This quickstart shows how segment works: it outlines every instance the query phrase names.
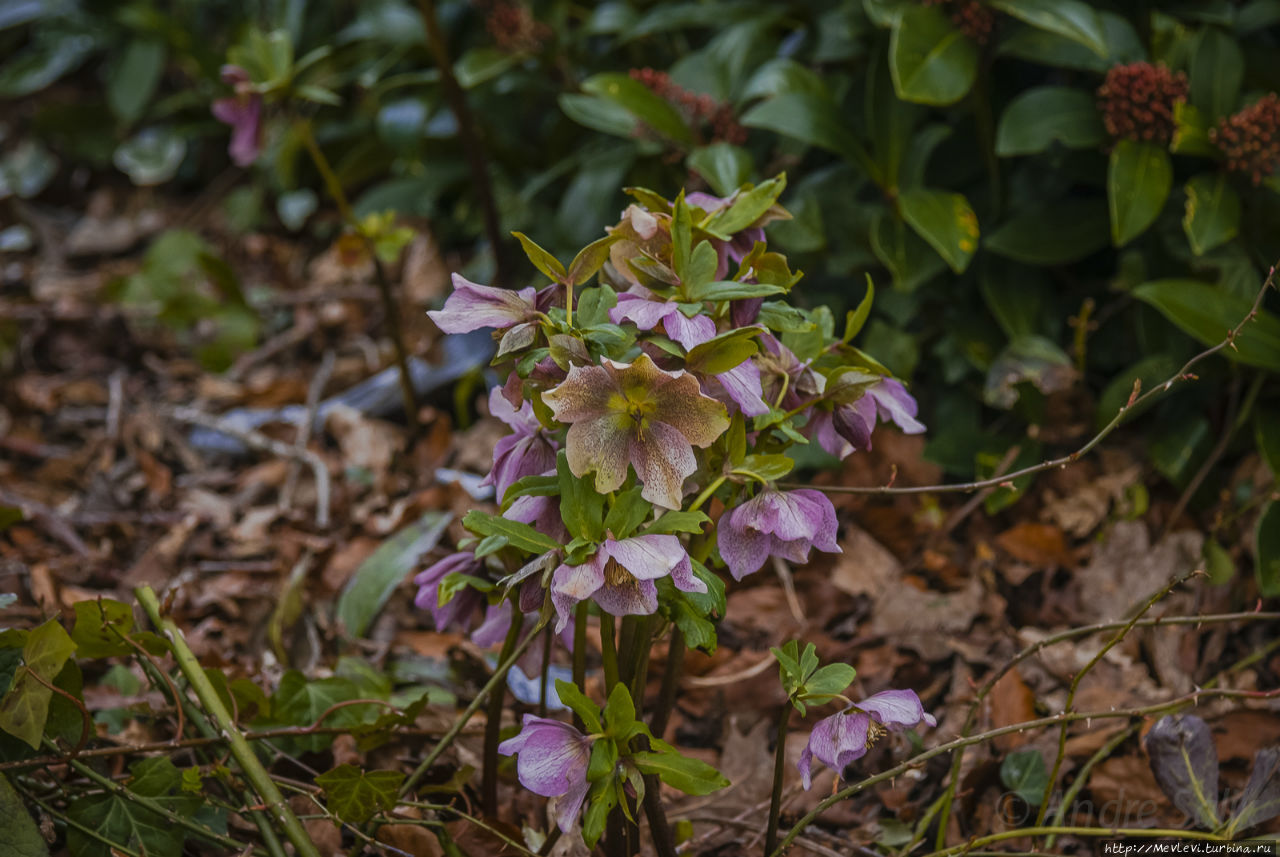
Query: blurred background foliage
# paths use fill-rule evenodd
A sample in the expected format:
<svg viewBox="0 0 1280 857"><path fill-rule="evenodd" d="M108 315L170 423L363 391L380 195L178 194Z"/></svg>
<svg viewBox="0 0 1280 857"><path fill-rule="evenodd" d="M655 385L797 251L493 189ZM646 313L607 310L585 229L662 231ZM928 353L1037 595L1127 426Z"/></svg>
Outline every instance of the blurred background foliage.
<svg viewBox="0 0 1280 857"><path fill-rule="evenodd" d="M470 278L491 282L521 229L563 258L617 219L630 184L673 195L680 186L720 193L785 172L791 220L770 225L770 239L806 274L800 298L840 315L863 299L867 272L879 286L863 344L912 385L932 432L927 454L955 476L989 475L1013 446L1018 467L1041 459L1045 445L1078 442L1113 417L1135 386L1157 384L1244 317L1280 249L1280 0L1116 0L815 0L573 3L562 0L441 2L306 0L127 2L0 0L0 196L57 201L88 185L127 181L181 195L227 180L221 209L234 230L308 231L326 188L306 149L312 132L360 220L388 213L428 219L439 243L463 257ZM1203 370L1206 380L1140 416L1150 461L1179 491L1191 486L1223 437L1229 463L1257 448L1275 473L1280 467L1280 325L1274 294L1228 354ZM217 99L234 99L242 150L231 164L228 128L210 112ZM229 341L251 346L256 330L237 297ZM164 284L165 261L152 255L144 277L118 293ZM434 16L452 72L441 76L424 15ZM187 235L181 265L212 265L202 247ZM504 286L523 286L535 272L512 261ZM451 110L451 81L462 91L471 120ZM486 206L497 209L499 229L486 228ZM1201 494L1219 491L1225 481L1209 478Z"/></svg>

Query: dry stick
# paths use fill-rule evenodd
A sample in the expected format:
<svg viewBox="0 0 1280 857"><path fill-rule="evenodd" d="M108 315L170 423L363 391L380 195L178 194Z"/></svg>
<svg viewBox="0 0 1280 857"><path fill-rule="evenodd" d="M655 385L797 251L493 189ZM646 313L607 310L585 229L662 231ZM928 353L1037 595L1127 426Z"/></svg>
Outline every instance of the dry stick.
<svg viewBox="0 0 1280 857"><path fill-rule="evenodd" d="M786 742L792 705L789 698L784 704L778 720L774 772L764 850L766 857L774 850L777 844L777 830L781 806L786 755Z"/></svg>
<svg viewBox="0 0 1280 857"><path fill-rule="evenodd" d="M397 306L390 282L377 255L374 240L363 232L339 179L317 142L309 120L300 120L296 123L305 147L324 180L328 193L338 207L343 220L362 238L373 268L388 331L394 349L398 372L400 389L407 422L411 430L416 433L418 429L416 396L409 371L408 358Z"/></svg>
<svg viewBox="0 0 1280 857"><path fill-rule="evenodd" d="M437 743L433 749L401 786L399 792L402 797L409 794L434 763L460 733L470 719L480 708L491 691L503 681L510 668L524 653L546 624L544 620L535 627L496 668L494 673L469 705Z"/></svg>
<svg viewBox="0 0 1280 857"><path fill-rule="evenodd" d="M1069 712L997 728L976 735L958 738L920 753L905 762L839 790L820 802L794 825L770 857L780 857L793 843L796 837L823 812L835 804L881 782L895 778L906 771L920 766L931 758L962 748L989 741L1004 735L1072 722L1093 720L1143 717L1194 703L1203 698L1227 698L1265 700L1280 697L1280 688L1267 691L1247 691L1203 688L1186 695L1161 703L1140 707L1088 712Z"/></svg>
<svg viewBox="0 0 1280 857"><path fill-rule="evenodd" d="M441 83L446 100L458 123L458 136L466 157L475 192L480 205L485 232L494 254L496 285L508 286L503 238L498 209L492 189L484 149L464 92L454 73L446 37L440 26L434 0L419 0L419 6L426 30L427 42L441 75Z"/></svg>
<svg viewBox="0 0 1280 857"><path fill-rule="evenodd" d="M321 529L327 528L330 522L330 506L331 484L327 466L318 455L307 449L300 449L256 431L237 428L228 424L223 420L188 407L161 407L160 413L172 419L216 431L238 440L253 449L268 452L281 457L305 462L312 470L316 483L316 526Z"/></svg>
<svg viewBox="0 0 1280 857"><path fill-rule="evenodd" d="M1247 324L1256 318L1268 288L1273 285L1276 270L1273 266L1258 293L1250 311L1227 335L1224 340L1192 357L1175 374L1142 395L1137 395L1140 386L1135 382L1134 392L1129 400L1103 429L1077 450L1069 454L1020 469L1002 476L962 483L894 488L890 485L872 487L862 486L820 486L796 483L777 483L782 488L815 488L826 493L876 495L899 495L952 492L969 492L986 488L1008 487L1013 481L1021 477L1072 464L1091 451L1117 428L1131 409L1172 388L1176 383L1197 378L1189 372L1192 367L1227 347L1235 348L1235 339Z"/></svg>
<svg viewBox="0 0 1280 857"><path fill-rule="evenodd" d="M150 587L144 586L135 590L135 595L155 628L170 641L173 654L180 668L205 710L217 724L219 730L227 739L232 754L248 780L271 814L282 826L286 835L300 857L319 857L319 852L305 829L290 808L249 744L234 722L175 623L161 617L160 606L155 594Z"/></svg>
<svg viewBox="0 0 1280 857"><path fill-rule="evenodd" d="M1116 633L1084 666L1072 679L1064 707L1064 713L1071 710L1079 687L1084 678L1101 660L1108 652L1123 641L1134 626L1153 606L1165 598L1171 591L1202 571L1196 570L1172 579L1158 591L1150 596L1127 624ZM1053 767L1049 775L1035 822L1036 826L1042 825L1046 816L1053 789L1065 758L1068 726L1065 722L1060 729L1057 751Z"/></svg>

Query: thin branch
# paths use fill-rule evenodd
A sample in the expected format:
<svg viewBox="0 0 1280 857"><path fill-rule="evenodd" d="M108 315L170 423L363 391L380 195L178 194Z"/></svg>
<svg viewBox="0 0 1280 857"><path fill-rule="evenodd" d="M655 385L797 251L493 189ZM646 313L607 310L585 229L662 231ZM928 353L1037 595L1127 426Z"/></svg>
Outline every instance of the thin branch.
<svg viewBox="0 0 1280 857"><path fill-rule="evenodd" d="M1020 469L1001 476L961 483L905 487L881 486L823 486L795 483L777 483L782 488L815 488L826 493L871 495L902 495L953 492L966 493L986 488L1013 487L1012 483L1018 478L1073 464L1091 451L1117 428L1130 410L1168 391L1177 383L1198 378L1189 371L1204 360L1228 347L1235 349L1235 340L1246 325L1257 317L1267 290L1273 285L1276 270L1273 266L1258 293L1250 311L1227 335L1222 341L1190 358L1175 374L1141 395L1136 395L1139 388L1136 383L1129 401L1119 409L1109 423L1080 448L1069 454Z"/></svg>

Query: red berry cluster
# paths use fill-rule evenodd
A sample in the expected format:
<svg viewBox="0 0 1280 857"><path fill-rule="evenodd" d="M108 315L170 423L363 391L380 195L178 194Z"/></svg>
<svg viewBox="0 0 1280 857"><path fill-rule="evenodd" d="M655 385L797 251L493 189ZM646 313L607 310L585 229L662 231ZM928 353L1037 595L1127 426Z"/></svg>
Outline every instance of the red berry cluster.
<svg viewBox="0 0 1280 857"><path fill-rule="evenodd" d="M499 49L507 53L535 53L541 50L543 44L551 35L550 27L536 20L525 5L515 0L482 0L477 5L487 9L485 21L487 30Z"/></svg>
<svg viewBox="0 0 1280 857"><path fill-rule="evenodd" d="M923 0L926 6L942 6L948 14L953 25L966 36L979 45L987 45L995 24L995 13L978 0Z"/></svg>
<svg viewBox="0 0 1280 857"><path fill-rule="evenodd" d="M738 123L731 107L728 103L718 101L708 94L699 95L683 88L673 82L668 74L648 67L630 70L629 75L681 110L689 121L696 124L704 122L711 128L711 142L722 141L737 145L745 143L747 136L747 130Z"/></svg>
<svg viewBox="0 0 1280 857"><path fill-rule="evenodd" d="M1226 155L1226 166L1229 171L1247 174L1255 185L1275 173L1280 162L1280 96L1271 93L1251 105L1220 121L1218 127L1209 131L1210 140Z"/></svg>
<svg viewBox="0 0 1280 857"><path fill-rule="evenodd" d="M1170 71L1167 67L1144 62L1112 66L1097 93L1098 103L1107 133L1116 138L1167 144L1171 141L1175 128L1173 111L1175 103L1187 100L1188 84L1185 73Z"/></svg>

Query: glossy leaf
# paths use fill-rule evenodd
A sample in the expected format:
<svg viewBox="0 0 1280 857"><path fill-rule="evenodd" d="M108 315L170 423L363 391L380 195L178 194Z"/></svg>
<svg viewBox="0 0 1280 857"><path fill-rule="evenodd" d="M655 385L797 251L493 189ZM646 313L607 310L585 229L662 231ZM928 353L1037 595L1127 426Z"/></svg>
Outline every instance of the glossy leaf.
<svg viewBox="0 0 1280 857"><path fill-rule="evenodd" d="M692 150L686 161L688 167L700 175L718 195L728 196L738 187L750 178L754 170L754 162L751 153L745 149L725 142L718 142Z"/></svg>
<svg viewBox="0 0 1280 857"><path fill-rule="evenodd" d="M762 102L745 113L740 120L744 126L766 129L837 154L871 171L873 167L869 155L847 125L839 119L844 113L830 97L799 93L787 93Z"/></svg>
<svg viewBox="0 0 1280 857"><path fill-rule="evenodd" d="M1106 247L1108 243L1107 213L1099 202L1088 200L1068 200L1053 203L1042 209L1015 213L984 239L984 247L997 254L1026 264L1051 266L1076 261Z"/></svg>
<svg viewBox="0 0 1280 857"><path fill-rule="evenodd" d="M613 101L660 134L678 143L689 143L692 139L692 133L679 112L665 99L655 93L643 84L623 73L601 73L588 78L582 85L583 91Z"/></svg>
<svg viewBox="0 0 1280 857"><path fill-rule="evenodd" d="M680 755L676 752L660 753L646 751L633 754L633 759L642 772L649 774L655 774L665 783L689 795L704 795L716 791L729 785L729 781L713 767L699 760Z"/></svg>
<svg viewBox="0 0 1280 857"><path fill-rule="evenodd" d="M1100 55L1076 40L1050 31L1030 26L1011 26L1007 35L1003 34L996 51L998 55L1015 57L1039 65L1087 71L1102 74L1112 65L1149 60L1146 46L1130 22L1123 16L1114 12L1099 10L1098 14L1103 26L1107 48L1106 55Z"/></svg>
<svg viewBox="0 0 1280 857"><path fill-rule="evenodd" d="M360 565L347 583L338 599L335 616L348 635L359 638L364 635L393 592L401 585L418 564L421 557L435 547L452 519L451 515L433 511L425 514L417 521L402 529L384 543Z"/></svg>
<svg viewBox="0 0 1280 857"><path fill-rule="evenodd" d="M1058 86L1044 86L1026 90L1014 98L1001 116L996 137L996 153L1002 157L1039 153L1058 143L1068 148L1095 148L1105 140L1105 133L1093 93L1072 87Z"/></svg>
<svg viewBox="0 0 1280 857"><path fill-rule="evenodd" d="M889 62L895 89L899 97L906 101L934 105L952 104L967 94L976 78L979 55L977 45L954 27L946 13L938 6L913 5L906 8L896 19L891 36L889 52Z"/></svg>
<svg viewBox="0 0 1280 857"><path fill-rule="evenodd" d="M473 510L463 518L463 526L480 536L499 535L506 537L512 546L527 553L538 554L561 547L558 543L526 524Z"/></svg>
<svg viewBox="0 0 1280 857"><path fill-rule="evenodd" d="M941 255L956 274L963 273L977 249L979 234L977 218L967 200L962 194L920 189L903 192L899 198L899 209L904 220Z"/></svg>
<svg viewBox="0 0 1280 857"><path fill-rule="evenodd" d="M1029 805L1038 806L1043 798L1043 793L1048 781L1048 774L1043 757L1039 750L1028 749L1012 752L1006 756L1000 765L1000 776L1002 784Z"/></svg>
<svg viewBox="0 0 1280 857"><path fill-rule="evenodd" d="M1280 595L1280 502L1269 502L1264 508L1258 519L1254 540L1257 582L1260 594L1265 597L1272 597Z"/></svg>
<svg viewBox="0 0 1280 857"><path fill-rule="evenodd" d="M391 810L397 803L399 786L405 778L405 774L397 771L364 771L351 764L343 764L315 777L315 783L323 789L327 807L338 819L351 824L363 824L377 814Z"/></svg>
<svg viewBox="0 0 1280 857"><path fill-rule="evenodd" d="M1100 57L1107 57L1109 52L1106 29L1102 19L1094 8L1081 0L987 0L987 4L995 9L1032 26L1061 36L1079 43Z"/></svg>
<svg viewBox="0 0 1280 857"><path fill-rule="evenodd" d="M1199 256L1232 239L1238 234L1241 215L1241 202L1238 194L1230 184L1224 172L1202 174L1194 177L1185 184L1186 202L1182 224L1193 252Z"/></svg>
<svg viewBox="0 0 1280 857"><path fill-rule="evenodd" d="M1144 283L1133 290L1134 296L1154 307L1173 323L1205 345L1217 345L1252 312L1252 300L1223 292L1210 285L1194 280L1167 279ZM1227 358L1274 372L1280 372L1280 319L1261 308L1256 317L1243 326L1232 347L1218 352Z"/></svg>
<svg viewBox="0 0 1280 857"><path fill-rule="evenodd" d="M1108 175L1108 195L1112 241L1116 247L1124 246L1144 231L1153 223L1163 207L1172 185L1172 166L1166 150L1149 143L1122 140L1117 143L1110 156Z"/></svg>
<svg viewBox="0 0 1280 857"><path fill-rule="evenodd" d="M1152 772L1158 784L1175 806L1187 815L1200 827L1207 830L1216 829L1220 823L1217 807L1218 797L1218 758L1210 728L1201 718L1191 714L1163 716L1150 730L1144 740Z"/></svg>
<svg viewBox="0 0 1280 857"><path fill-rule="evenodd" d="M1235 38L1216 27L1206 26L1198 34L1193 45L1190 63L1190 101L1212 122L1234 111L1239 100L1244 74L1244 56Z"/></svg>

